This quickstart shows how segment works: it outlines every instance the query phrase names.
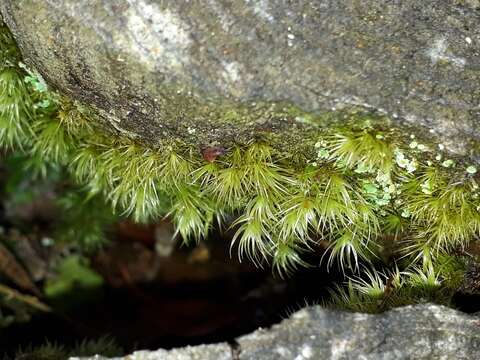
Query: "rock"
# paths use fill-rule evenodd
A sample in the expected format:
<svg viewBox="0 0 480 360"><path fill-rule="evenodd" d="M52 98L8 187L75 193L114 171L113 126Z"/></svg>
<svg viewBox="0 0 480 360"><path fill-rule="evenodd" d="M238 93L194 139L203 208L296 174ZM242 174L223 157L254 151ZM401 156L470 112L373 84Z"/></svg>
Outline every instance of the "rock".
<svg viewBox="0 0 480 360"><path fill-rule="evenodd" d="M190 346L178 349L174 349L169 351L160 349L156 351L138 351L133 354L120 358L109 359L112 360L233 360L232 353L229 345L225 343L210 345L202 345L191 347ZM73 357L68 360L101 360L106 358L95 356L89 359L85 358L77 358Z"/></svg>
<svg viewBox="0 0 480 360"><path fill-rule="evenodd" d="M67 95L94 106L102 118L118 130L154 143L163 138L181 138L193 144L248 140L260 132L286 132L299 125L290 119L270 116L270 103L280 101L297 106L309 113L356 104L387 113L392 117L423 125L440 134L453 150L462 152L469 139L480 139L480 2L476 0L407 0L403 1L353 0L300 0L289 2L279 0L235 1L117 0L69 0L57 1L35 0L2 0L0 10L19 43L28 64L39 70L46 80Z"/></svg>
<svg viewBox="0 0 480 360"><path fill-rule="evenodd" d="M480 318L470 316L442 306L430 305L418 305L396 309L383 314L371 315L330 311L317 306L304 309L294 314L288 319L268 330L259 330L249 335L237 339L241 349L240 360L252 360L257 359L268 360L293 359L297 360L316 359L455 359L473 359L480 358L480 338L476 335L480 328Z"/></svg>
<svg viewBox="0 0 480 360"><path fill-rule="evenodd" d="M429 304L399 308L382 314L373 315L333 311L316 306L303 309L295 313L287 319L269 329L262 329L236 339L237 346L230 350L229 345L225 343L214 345L190 347L168 351L160 350L156 352L139 352L121 359L138 360L230 359L241 360L262 360L355 359L376 360L417 359L454 359L480 359L480 339L478 335L480 328L480 318L462 313L446 307Z"/></svg>

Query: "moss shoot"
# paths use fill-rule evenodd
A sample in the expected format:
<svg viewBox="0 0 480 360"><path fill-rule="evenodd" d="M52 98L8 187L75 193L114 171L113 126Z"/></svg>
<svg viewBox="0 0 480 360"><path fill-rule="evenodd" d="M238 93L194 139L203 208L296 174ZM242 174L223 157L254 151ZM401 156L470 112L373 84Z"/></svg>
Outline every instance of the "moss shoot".
<svg viewBox="0 0 480 360"><path fill-rule="evenodd" d="M445 258L477 238L480 231L480 193L477 166L468 159L451 156L440 143L422 135L422 130L395 126L382 115L362 112L310 115L292 107L283 107L281 114L305 125L304 140L294 145L277 134L253 136L250 141L225 147L214 144L200 149L178 139L161 141L154 146L105 129L86 106L71 101L48 89L41 76L23 66L11 36L5 28L0 28L0 142L4 148L17 150L34 159L31 167L42 174L53 164L67 169L71 177L84 188L87 198L100 197L118 214L129 217L138 222L147 222L170 215L183 242L196 242L207 237L216 222L235 229L232 243L240 259L246 258L260 265L271 264L280 274L287 274L300 266L309 266L302 256L322 243L328 246L325 259L329 265L337 264L344 269L357 270L360 263L396 263L403 271L371 274L366 279L352 279L347 287L336 294L337 303L366 304L365 296L375 302L399 304L398 294L412 294L411 289L423 289L419 299L451 275L445 275ZM299 132L294 129L293 139L299 140Z"/></svg>

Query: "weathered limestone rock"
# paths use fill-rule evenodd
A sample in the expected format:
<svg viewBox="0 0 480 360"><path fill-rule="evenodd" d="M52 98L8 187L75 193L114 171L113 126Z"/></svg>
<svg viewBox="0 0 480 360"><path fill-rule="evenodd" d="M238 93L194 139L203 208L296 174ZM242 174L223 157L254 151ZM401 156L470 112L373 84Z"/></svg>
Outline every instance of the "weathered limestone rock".
<svg viewBox="0 0 480 360"><path fill-rule="evenodd" d="M237 339L238 346L234 349L230 350L227 344L191 347L166 351L141 352L122 358L124 360L191 360L196 359L281 360L336 359L395 360L406 359L426 360L453 359L457 360L480 359L480 318L472 316L441 306L427 304L401 308L377 315L358 314L327 310L318 306L307 308L295 313L288 319L270 329L262 329Z"/></svg>
<svg viewBox="0 0 480 360"><path fill-rule="evenodd" d="M229 345L225 343L209 345L202 345L191 347L187 347L175 349L169 351L161 349L156 351L138 351L131 355L121 358L111 359L114 360L234 360L232 356L232 352ZM104 358L97 356L90 359L91 360L101 360L106 358ZM70 358L70 360L90 360L83 358Z"/></svg>
<svg viewBox="0 0 480 360"><path fill-rule="evenodd" d="M442 306L430 305L420 305L401 308L377 315L371 315L330 311L317 307L306 308L294 314L286 321L268 330L258 331L238 339L241 349L240 360L260 359L265 360L294 359L298 360L315 359L418 359L474 359L480 356L479 318L470 316Z"/></svg>
<svg viewBox="0 0 480 360"><path fill-rule="evenodd" d="M480 4L477 0L408 0L404 1L302 0L287 2L279 0L243 1L111 0L1 0L0 10L16 37L29 65L39 70L49 82L66 94L92 105L116 128L154 143L162 138L181 138L193 144L246 140L262 132L284 132L300 125L293 118L273 116L269 102L283 101L312 112L355 104L386 112L392 117L423 125L442 135L452 148L461 152L466 141L480 138Z"/></svg>

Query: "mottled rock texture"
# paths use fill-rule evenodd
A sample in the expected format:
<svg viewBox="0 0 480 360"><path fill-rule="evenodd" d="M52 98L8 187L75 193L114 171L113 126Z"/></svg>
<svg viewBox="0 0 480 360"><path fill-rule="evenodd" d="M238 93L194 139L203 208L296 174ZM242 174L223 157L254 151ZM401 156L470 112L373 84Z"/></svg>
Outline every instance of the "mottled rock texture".
<svg viewBox="0 0 480 360"><path fill-rule="evenodd" d="M316 359L392 359L453 359L473 359L480 358L480 337L478 333L480 326L480 319L456 311L445 307L433 305L419 305L396 309L383 314L371 315L331 311L316 307L306 308L294 314L282 323L267 330L260 330L238 339L241 351L240 360L282 360L293 359L297 360Z"/></svg>
<svg viewBox="0 0 480 360"><path fill-rule="evenodd" d="M233 139L247 140L262 132L285 132L298 124L287 117L272 117L268 103L282 101L310 112L357 104L386 112L392 117L427 126L448 140L450 147L462 151L464 143L480 137L480 2L476 0L406 0L402 1L372 0L298 0L294 1L272 0L216 0L194 1L162 0L1 0L0 10L16 37L28 64L38 69L50 83L69 96L93 105L112 126L153 143L165 137L186 139L189 143L227 142Z"/></svg>
<svg viewBox="0 0 480 360"><path fill-rule="evenodd" d="M338 360L357 359L372 360L441 360L468 360L480 358L480 318L464 314L445 307L427 304L400 308L378 315L358 314L327 310L318 306L306 308L295 313L288 319L270 329L258 330L251 334L236 339L238 345L230 349L227 344L182 348L169 351L140 352L117 360L191 360L198 359L207 360L211 359L254 360Z"/></svg>
<svg viewBox="0 0 480 360"><path fill-rule="evenodd" d="M229 345L225 343L220 344L206 345L202 345L191 347L186 347L167 351L162 349L155 351L138 351L133 354L120 358L110 359L113 360L235 360L232 356L232 351ZM70 360L106 360L106 358L96 356L91 358L70 358Z"/></svg>

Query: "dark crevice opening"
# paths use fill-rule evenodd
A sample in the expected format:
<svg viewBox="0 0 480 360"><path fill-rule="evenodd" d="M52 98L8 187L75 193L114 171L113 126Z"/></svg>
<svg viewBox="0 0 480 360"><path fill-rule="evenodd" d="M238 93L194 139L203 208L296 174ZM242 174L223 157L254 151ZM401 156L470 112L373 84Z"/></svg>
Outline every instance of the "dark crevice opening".
<svg viewBox="0 0 480 360"><path fill-rule="evenodd" d="M150 253L153 247L147 242L117 240L105 253L128 262L128 257L133 256L133 264L127 271L117 268L123 263L109 262L99 256L91 258L92 266L107 280L103 288L78 291L50 303L57 313L36 315L29 323L13 325L1 332L0 350L11 355L20 348L44 344L48 342L61 344L69 348L81 339L95 339L108 334L128 353L140 349L145 350L168 349L192 345L225 342L230 344L233 354L239 354L239 347L235 339L260 327L266 328L279 322L306 305L319 303L328 299L328 291L334 284L343 281L343 274L332 267L329 271L324 264L320 265L321 252L309 254L307 259L313 266L309 268L302 268L284 279L273 273L270 267L258 268L245 259L241 264L236 257L230 257L230 240L219 234L205 242L209 252L209 260L199 259L191 260L194 249L182 246L178 247L171 256L162 260L156 277L149 280L135 278L135 271L141 272L158 265L151 264L143 252ZM144 259L137 263L135 258Z"/></svg>

